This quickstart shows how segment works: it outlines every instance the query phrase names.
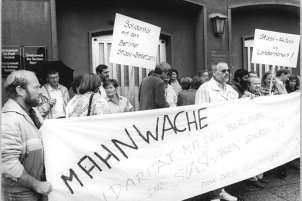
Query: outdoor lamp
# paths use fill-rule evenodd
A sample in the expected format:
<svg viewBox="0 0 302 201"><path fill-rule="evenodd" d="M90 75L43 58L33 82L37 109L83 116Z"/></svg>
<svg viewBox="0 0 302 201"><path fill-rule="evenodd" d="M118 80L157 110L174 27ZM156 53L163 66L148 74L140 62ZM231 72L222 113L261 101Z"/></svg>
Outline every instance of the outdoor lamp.
<svg viewBox="0 0 302 201"><path fill-rule="evenodd" d="M228 18L224 15L219 13L212 13L214 14L210 14L209 17L211 20L213 24L214 34L218 36L218 37L222 36L222 35L224 31L225 19Z"/></svg>

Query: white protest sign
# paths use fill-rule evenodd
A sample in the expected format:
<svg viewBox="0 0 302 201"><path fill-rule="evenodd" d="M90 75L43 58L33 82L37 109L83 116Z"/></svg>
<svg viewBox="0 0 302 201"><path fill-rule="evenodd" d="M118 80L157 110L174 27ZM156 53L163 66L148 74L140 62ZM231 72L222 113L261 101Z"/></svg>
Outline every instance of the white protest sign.
<svg viewBox="0 0 302 201"><path fill-rule="evenodd" d="M254 42L252 58L252 63L261 64L265 64L283 66L289 67L296 68L299 48L300 39L299 35L290 34L277 32L255 29Z"/></svg>
<svg viewBox="0 0 302 201"><path fill-rule="evenodd" d="M141 21L122 15L117 13L115 19L113 35L113 39L109 62L114 63L127 65L141 67L145 68L154 69L156 65L156 61L160 31L160 27Z"/></svg>
<svg viewBox="0 0 302 201"><path fill-rule="evenodd" d="M49 196L49 201L137 201L182 200L246 179L290 161L300 156L300 113L300 93L292 93L284 95L260 97L254 99L244 98L224 103L206 104L155 110L68 119L62 119L46 120L41 130L45 154L45 163L47 180L52 184L53 190Z"/></svg>

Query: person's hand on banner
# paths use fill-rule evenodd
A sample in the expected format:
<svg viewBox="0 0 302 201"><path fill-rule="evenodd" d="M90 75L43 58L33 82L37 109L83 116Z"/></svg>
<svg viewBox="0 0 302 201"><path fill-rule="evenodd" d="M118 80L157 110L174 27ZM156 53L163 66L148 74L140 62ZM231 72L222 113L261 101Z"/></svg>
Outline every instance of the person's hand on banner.
<svg viewBox="0 0 302 201"><path fill-rule="evenodd" d="M44 195L48 195L52 190L52 186L51 183L44 181L38 181L34 187L34 190L39 193Z"/></svg>
<svg viewBox="0 0 302 201"><path fill-rule="evenodd" d="M256 95L251 93L247 91L246 90L242 96L242 98L247 97L251 97L249 98L253 99L257 96Z"/></svg>

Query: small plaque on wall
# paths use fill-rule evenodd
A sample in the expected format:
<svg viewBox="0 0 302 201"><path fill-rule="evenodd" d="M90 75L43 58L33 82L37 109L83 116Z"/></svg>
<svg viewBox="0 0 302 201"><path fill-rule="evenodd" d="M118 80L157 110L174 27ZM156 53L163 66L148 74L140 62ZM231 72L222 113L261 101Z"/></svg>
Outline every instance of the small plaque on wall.
<svg viewBox="0 0 302 201"><path fill-rule="evenodd" d="M208 54L208 68L211 69L212 64L216 63L214 62L218 62L222 61L227 63L230 69L231 67L232 69L232 65L230 53L227 51L209 51Z"/></svg>
<svg viewBox="0 0 302 201"><path fill-rule="evenodd" d="M18 46L2 46L2 64L1 68L2 72L2 77L6 77L12 72L15 70L17 70L22 69L21 60L21 48Z"/></svg>
<svg viewBox="0 0 302 201"><path fill-rule="evenodd" d="M23 50L24 68L27 69L32 69L32 65L33 66L40 62L47 61L47 51L46 47L42 46L25 46L24 45Z"/></svg>

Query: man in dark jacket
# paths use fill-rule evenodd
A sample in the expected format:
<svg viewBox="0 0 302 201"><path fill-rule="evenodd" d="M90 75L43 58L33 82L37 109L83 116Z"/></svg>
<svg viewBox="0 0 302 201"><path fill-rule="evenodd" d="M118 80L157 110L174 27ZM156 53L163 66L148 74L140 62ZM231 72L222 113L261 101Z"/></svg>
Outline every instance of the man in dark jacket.
<svg viewBox="0 0 302 201"><path fill-rule="evenodd" d="M166 100L165 95L165 89L166 85L165 84L164 79L167 75L168 70L171 68L169 64L165 62L162 62L157 65L154 72L149 76L145 78L144 79L141 84L139 92L139 110L147 110L154 109L170 107Z"/></svg>

